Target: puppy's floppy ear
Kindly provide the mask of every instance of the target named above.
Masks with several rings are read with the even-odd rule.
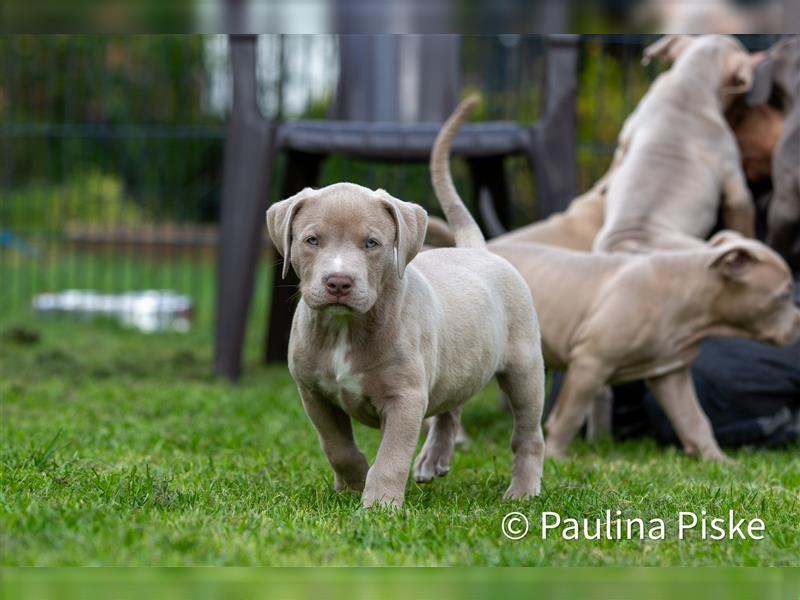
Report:
[[[780,91],[782,95],[795,96],[794,91],[800,79],[800,35],[795,35],[784,39],[773,46],[768,51],[768,56],[773,59],[772,71],[771,75],[773,84]]]
[[[753,59],[754,68],[752,85],[746,97],[746,102],[749,106],[753,106],[767,103],[771,95],[773,84],[773,75],[775,63],[774,57],[767,55],[760,54],[760,56],[754,55]]]
[[[733,230],[726,229],[720,231],[715,234],[708,240],[708,244],[713,247],[719,247],[723,245],[747,239],[739,233]]]
[[[758,263],[760,259],[747,245],[739,243],[731,243],[729,244],[724,244],[720,247],[719,251],[709,264],[709,269],[716,271],[725,278],[734,281],[740,281],[754,265]]]
[[[643,53],[642,64],[646,66],[654,59],[661,59],[666,61],[672,63],[683,53],[693,40],[691,36],[681,34],[677,35],[668,35],[661,38],[645,48]]]
[[[728,60],[727,66],[729,70],[725,75],[724,90],[725,94],[745,94],[752,90],[754,82],[754,63],[751,56],[745,50],[735,49],[730,49],[731,54]]]
[[[269,235],[278,252],[283,256],[282,278],[286,278],[290,266],[291,236],[292,223],[303,203],[313,190],[310,188],[306,188],[297,194],[289,198],[274,204],[267,210],[266,218]]]
[[[406,266],[420,250],[424,242],[428,218],[426,211],[421,206],[411,203],[402,201],[392,196],[383,190],[377,190],[378,197],[384,204],[395,222],[396,230],[394,244],[395,258],[398,277],[402,279]]]

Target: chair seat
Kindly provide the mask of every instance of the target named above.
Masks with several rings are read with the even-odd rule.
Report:
[[[436,136],[441,128],[441,123],[394,123],[323,120],[319,121],[298,121],[280,125],[277,134],[277,144],[279,148],[317,154],[329,154],[338,153],[366,159],[409,161],[427,161]],[[522,153],[529,147],[530,127],[512,122],[490,122],[488,123],[466,124],[460,131],[453,143],[453,153],[470,158],[474,158]]]

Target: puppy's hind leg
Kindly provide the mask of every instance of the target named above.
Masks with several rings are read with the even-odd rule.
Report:
[[[568,368],[564,382],[555,405],[548,418],[546,426],[548,435],[547,444],[547,456],[555,458],[565,457],[567,447],[585,421],[598,392],[603,386],[607,378],[608,374],[597,361],[589,360],[576,360],[571,362]]]
[[[436,477],[442,477],[449,472],[451,462],[460,428],[460,409],[459,409],[432,417],[426,440],[415,462],[413,471],[415,480],[419,483],[426,483],[431,481]]]
[[[719,447],[709,420],[699,403],[689,369],[688,367],[659,377],[648,379],[646,382],[659,404],[670,420],[685,452],[690,455],[698,455],[704,459],[723,462],[729,460]]]
[[[509,399],[513,416],[513,429],[511,442],[513,454],[513,462],[511,483],[504,495],[504,499],[520,499],[539,495],[541,484],[545,446],[541,423],[545,392],[544,386],[545,378],[542,356],[538,354],[521,364],[509,367],[503,372],[497,374],[498,383]]]

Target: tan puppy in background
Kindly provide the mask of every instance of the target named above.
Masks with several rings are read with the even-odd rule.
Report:
[[[537,320],[528,288],[518,272],[505,260],[488,252],[480,231],[446,175],[453,135],[477,102],[473,99],[462,102],[437,137],[431,160],[433,184],[458,246],[420,253],[428,216],[420,206],[395,199],[383,190],[375,191],[347,182],[316,190],[308,189],[269,208],[267,218],[270,236],[284,260],[284,274],[291,264],[300,279],[301,297],[292,326],[289,348],[289,368],[334,472],[335,489],[363,490],[362,505],[402,505],[413,455],[425,417],[433,417],[424,446],[413,468],[416,480],[423,483],[449,471],[461,406],[495,375],[510,401],[514,419],[512,438],[513,462],[511,483],[504,497],[516,499],[539,495],[544,449],[541,419],[544,397],[544,371]],[[381,443],[371,468],[354,441],[350,418],[381,430]]]
[[[696,247],[709,235],[717,220],[721,196],[723,220],[728,227],[750,238],[754,235],[754,207],[742,170],[736,140],[724,117],[725,108],[734,97],[746,93],[752,85],[753,67],[751,57],[737,40],[728,36],[709,36],[691,37],[678,35],[663,38],[645,50],[645,61],[660,57],[676,61],[671,69],[658,77],[624,125],[620,135],[605,200],[605,222],[594,242],[594,249],[600,251],[646,252],[652,250]]]
[[[495,244],[514,243],[537,243],[556,246],[579,251],[591,251],[594,238],[604,223],[604,212],[605,196],[609,177],[606,173],[591,189],[572,201],[564,212],[554,214],[544,220],[514,230],[491,239],[488,243],[490,250]]]
[[[670,419],[686,452],[715,460],[724,459],[707,418],[699,405],[689,369],[705,337],[719,335],[739,336],[779,345],[792,343],[800,334],[800,310],[793,301],[794,284],[788,266],[774,251],[758,241],[746,239],[736,232],[726,231],[690,250],[631,255],[620,253],[586,253],[526,242],[493,243],[490,250],[505,258],[522,273],[537,304],[541,322],[543,352],[547,366],[567,373],[548,424],[547,454],[561,457],[606,385],[644,379]]]
[[[722,232],[698,249],[638,255],[581,253],[530,243],[493,244],[492,250],[516,266],[530,287],[541,318],[543,350],[547,367],[566,371],[565,382],[547,422],[547,455],[562,457],[605,385],[644,379],[672,423],[685,451],[709,459],[723,459],[709,422],[699,405],[689,369],[704,338],[717,335],[743,337],[779,345],[789,344],[800,335],[800,310],[793,304],[793,280],[785,262],[773,251],[758,241],[741,238],[736,232]]]

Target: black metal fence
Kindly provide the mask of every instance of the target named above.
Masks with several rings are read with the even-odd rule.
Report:
[[[162,37],[46,36],[11,36],[0,38],[0,151],[3,157],[0,173],[0,312],[5,315],[27,311],[35,293],[75,288],[114,291],[168,288],[191,294],[205,319],[213,304],[210,253],[206,249],[215,216],[219,188],[224,116],[211,102],[209,42],[200,38]]]
[[[222,36],[0,36],[0,305],[0,316],[12,319],[29,311],[34,294],[73,288],[115,291],[168,288],[192,296],[198,326],[210,329],[214,304],[214,264],[226,112],[230,106],[231,77],[227,56],[227,39]],[[578,156],[582,189],[587,187],[606,170],[619,127],[656,74],[655,67],[642,68],[639,60],[646,37],[583,37],[578,88]],[[544,43],[540,36],[474,36],[461,39],[461,87],[482,92],[485,100],[480,119],[535,121],[542,109]],[[265,115],[275,120],[324,117],[332,100],[337,74],[337,40],[335,36],[286,36],[261,36],[258,57],[259,104]],[[427,168],[338,159],[327,161],[322,181],[351,180],[388,189],[399,196],[430,204],[431,194]],[[509,160],[506,166],[516,223],[521,224],[537,218],[532,176],[523,158]],[[268,293],[267,269],[261,270],[258,294]],[[771,38],[750,40],[751,47],[766,47]],[[455,169],[463,184],[464,171]],[[468,197],[468,184],[460,185]]]

